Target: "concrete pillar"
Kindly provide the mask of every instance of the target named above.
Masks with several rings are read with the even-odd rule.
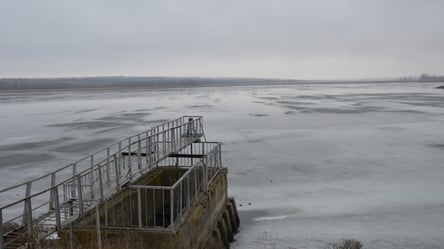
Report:
[[[238,232],[239,225],[236,220],[235,215],[234,208],[233,208],[231,203],[229,202],[228,204],[227,202],[226,209],[230,220],[232,233],[235,234]]]
[[[240,219],[239,217],[237,208],[235,200],[233,197],[229,197],[228,200],[229,204],[230,203],[233,210],[234,216],[235,222],[236,220],[237,228],[241,227],[240,226]]]
[[[234,241],[234,238],[231,223],[228,214],[227,210],[224,210],[222,214],[223,222],[224,220],[227,232],[227,236],[229,241],[230,242]]]
[[[221,235],[221,240],[222,238],[223,244],[225,249],[229,249],[230,247],[228,237],[227,230],[224,222],[223,219],[220,218],[217,223],[217,226],[219,231]]]

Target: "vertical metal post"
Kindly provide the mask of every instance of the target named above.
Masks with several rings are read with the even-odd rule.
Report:
[[[52,191],[51,191],[53,195],[54,199],[55,208],[56,222],[57,231],[60,232],[61,230],[61,223],[60,210],[59,199],[58,186],[54,186],[56,187],[53,187]]]
[[[75,178],[74,178],[77,173],[77,163],[75,163],[77,162],[73,163],[72,168],[72,180],[71,195],[71,199],[75,199],[76,197],[76,183]]]
[[[142,160],[141,155],[142,151],[141,150],[141,145],[140,136],[139,134],[138,145],[138,168],[140,172],[142,169]]]
[[[103,200],[104,199],[103,182],[102,177],[102,173],[101,166],[99,165],[97,166],[98,174],[99,184],[99,188],[100,200]]]
[[[191,190],[190,185],[191,176],[190,173],[187,177],[187,183],[188,181],[187,188],[187,198],[188,196],[187,204],[189,208],[190,206],[190,201],[191,203],[190,198],[190,188]]]
[[[160,143],[159,139],[160,135],[159,134],[158,129],[157,127],[156,138],[155,145],[156,155],[155,159],[156,163],[156,169],[159,165],[158,164],[160,156]]]
[[[148,130],[145,134],[145,160],[146,164],[149,168],[150,164],[149,163],[149,159],[148,155],[150,155],[151,151],[149,149],[149,141]]]
[[[129,172],[128,170],[129,175],[129,179],[132,180],[132,172],[131,157],[132,157],[131,154],[131,137],[129,137],[128,140],[128,164]]]
[[[99,206],[100,205],[96,205],[96,225],[97,235],[98,249],[102,249],[101,235],[100,224]]]
[[[168,154],[166,146],[167,141],[165,140],[167,140],[166,137],[166,132],[165,129],[162,133],[162,138],[163,142],[162,144],[162,148],[164,155],[167,155]]]
[[[116,177],[116,190],[118,191],[120,187],[119,178],[120,176],[119,171],[119,167],[116,154],[114,154],[113,157],[115,167]]]
[[[170,140],[171,142],[170,127],[171,123],[169,121],[167,124],[167,127],[165,131],[163,132],[165,132],[165,136],[166,138],[165,143],[169,143],[164,145],[166,145],[166,150],[169,151],[165,153],[167,154],[171,152],[171,145]]]
[[[94,199],[94,172],[93,168],[94,162],[94,155],[91,155],[90,158],[90,195],[91,199]]]
[[[170,222],[172,230],[173,232],[174,230],[174,188],[171,188],[170,191]]]
[[[25,201],[27,211],[26,220],[27,218],[26,225],[27,223],[27,228],[28,236],[32,237],[33,235],[33,230],[32,213],[32,207],[31,200],[28,196]]]
[[[162,208],[162,220],[163,218],[162,222],[163,222],[162,224],[164,228],[165,226],[165,215],[166,217],[165,210],[165,192],[164,194],[165,190],[164,189],[160,190],[162,191],[162,198],[161,202]]]
[[[83,217],[84,209],[83,196],[82,191],[81,178],[80,174],[78,175],[77,176],[77,183],[78,193],[79,209],[79,213],[80,217]]]
[[[67,202],[68,198],[67,193],[67,185],[65,184],[63,184],[63,201],[64,203]]]
[[[110,182],[110,149],[111,148],[107,147],[107,153],[106,166],[106,170],[107,182]]]
[[[196,196],[197,198],[198,190],[198,185],[197,172],[197,168],[194,168],[194,175],[195,175],[194,179],[195,185],[194,183],[195,187],[195,191],[194,193]]]
[[[221,147],[221,143],[219,143],[218,146],[219,160],[219,167],[222,167],[222,155],[221,150],[222,152]]]
[[[139,188],[137,188],[137,200],[138,216],[138,227],[141,228],[142,228],[142,215],[141,198],[141,189]]]
[[[118,155],[117,160],[118,158],[118,164],[119,172],[120,174],[121,160],[123,158],[122,153],[122,141],[119,141],[118,146]]]
[[[54,196],[52,190],[50,193],[49,207],[49,211],[53,209],[54,209]],[[51,187],[54,187],[56,182],[56,172],[53,172],[51,175]]]
[[[26,185],[26,191],[25,196],[26,198],[24,202],[23,217],[22,223],[27,225],[28,220],[27,216],[33,216],[29,213],[30,209],[28,207],[30,203],[29,204],[30,200],[29,197],[31,193],[32,187],[32,182],[28,182]],[[28,224],[29,226],[30,224],[30,223]]]
[[[180,182],[180,190],[179,203],[178,208],[179,206],[180,217],[182,218],[183,202],[183,182],[184,181]]]
[[[4,249],[4,242],[3,238],[4,240],[3,233],[3,213],[1,207],[0,210],[0,249]]]
[[[193,166],[193,161],[194,163],[193,156],[193,143],[191,143],[190,148],[191,152],[190,150],[191,158],[191,166]]]
[[[132,198],[134,192],[130,191],[133,189],[129,189],[129,198],[128,207],[129,213],[129,217],[128,221],[130,226],[132,226],[134,224],[133,221],[133,210],[137,207],[133,207],[133,203]],[[137,196],[136,197],[137,199]]]
[[[204,176],[204,192],[207,193],[208,191],[208,173],[207,160],[205,159],[203,160]]]
[[[199,118],[200,124],[200,132],[199,134],[203,136],[204,140],[202,141],[207,141],[203,127],[203,118],[201,117]]]
[[[200,143],[202,146],[202,155],[205,155],[205,143]]]
[[[156,200],[155,189],[153,189],[153,211],[154,223],[153,227],[156,227],[157,226],[156,217],[157,216],[156,213]]]
[[[148,164],[150,168],[152,165],[153,157],[152,159],[153,153],[152,140],[154,136],[149,136],[147,139],[147,144],[148,142],[147,146]]]
[[[176,137],[175,134],[176,136],[175,132],[176,130],[177,129],[173,128],[171,130],[171,151],[177,152],[175,151],[177,150],[175,138]]]

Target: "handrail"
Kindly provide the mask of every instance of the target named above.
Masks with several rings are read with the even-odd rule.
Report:
[[[164,126],[165,124],[172,123],[181,119],[192,118],[202,118],[202,116],[181,116],[183,117],[177,119],[165,122],[159,125],[155,126],[144,132],[139,133],[125,138],[108,146],[104,149],[102,149],[82,158],[74,162],[57,169],[51,172],[33,179],[8,187],[4,189],[0,190],[0,193],[6,192],[13,189],[23,186],[26,186],[26,184],[40,180],[46,177],[48,177],[55,173],[56,173],[73,166],[73,165],[88,159],[93,155],[95,155],[101,152],[106,150],[107,148],[111,148],[112,146],[119,145],[119,143],[126,141],[130,138],[136,137],[140,135],[146,134],[148,132],[155,130],[156,128]],[[137,140],[125,147],[124,147],[117,152],[119,152],[123,151],[123,149],[138,142],[141,140]],[[186,126],[185,125],[187,124],[183,124],[178,127]],[[86,171],[90,170],[90,168],[89,168],[84,171]]]
[[[189,155],[187,151],[194,155],[202,155],[194,161],[182,161],[182,164],[169,164],[182,169],[186,168],[186,172],[179,177],[171,186],[144,185],[130,184],[127,186],[129,193],[126,197],[116,200],[111,200],[111,206],[104,205],[100,212],[99,217],[105,217],[101,225],[108,229],[123,228],[148,229],[146,230],[154,229],[157,231],[175,231],[182,223],[188,211],[186,210],[192,207],[202,194],[207,192],[208,188],[222,168],[221,155],[221,143],[215,142],[191,143],[187,148],[178,152],[174,157],[182,155]],[[119,210],[123,206],[132,213],[133,218],[129,218],[122,214],[125,218],[120,218],[116,222],[115,215],[115,209]],[[89,223],[84,223],[80,226],[88,226]],[[175,161],[168,161],[172,163]]]
[[[76,204],[81,216],[83,212],[85,202],[94,201],[95,205],[113,193],[115,186],[119,191],[121,184],[133,181],[134,173],[141,173],[154,166],[158,167],[158,163],[166,158],[169,154],[178,152],[203,135],[202,116],[182,116],[182,117],[160,124],[140,133],[123,139],[76,161],[34,179],[0,190],[0,194],[16,189],[22,189],[26,186],[26,192],[24,197],[0,207],[0,218],[2,225],[5,220],[5,212],[20,204],[24,205],[23,213],[6,222],[7,223],[23,218],[22,225],[27,224],[27,236],[33,236],[32,227],[33,214],[46,216],[55,214],[58,228],[61,223],[59,198],[77,198]],[[51,176],[50,186],[46,187],[40,184],[38,192],[32,194],[33,183],[45,179]],[[64,170],[68,177],[58,180],[56,175]],[[0,249],[4,249],[3,238],[3,230],[0,230]],[[49,211],[39,213],[38,209],[44,208],[49,204]],[[112,183],[105,186],[103,182],[109,183],[111,175],[113,179]],[[131,164],[131,157],[137,156],[136,160]],[[132,168],[136,166],[137,161],[137,172],[132,172]],[[142,149],[146,160],[141,160]],[[59,192],[61,187],[64,191],[62,196]],[[129,155],[123,155],[126,150]],[[72,168],[72,172],[65,171]],[[126,170],[124,164],[128,164]]]
[[[67,168],[68,168],[74,164],[78,163],[91,157],[91,155],[95,155],[106,150],[107,148],[111,148],[113,146],[119,145],[119,142],[120,143],[134,137],[147,134],[147,132],[151,132],[155,130],[157,128],[176,122],[180,120],[184,120],[188,118],[202,118],[202,116],[183,116],[181,117],[173,120],[167,121],[165,122],[150,128],[150,129],[128,137],[124,138],[119,141],[109,145],[105,148],[97,151],[89,155],[77,160],[74,162],[57,169],[51,172],[45,174],[36,178],[11,186],[0,190],[0,193],[2,193],[21,186],[24,186],[30,182],[34,182],[40,180],[53,174],[61,171]],[[185,126],[185,122],[184,124],[180,125],[180,127]],[[132,143],[132,144],[136,143],[136,141]]]

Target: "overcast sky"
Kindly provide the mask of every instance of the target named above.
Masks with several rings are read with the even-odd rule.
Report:
[[[366,78],[417,75],[423,72],[439,74],[444,73],[444,0],[225,0],[102,0],[0,0],[0,77],[108,76],[112,75],[143,76],[259,77],[276,78],[315,79]]]

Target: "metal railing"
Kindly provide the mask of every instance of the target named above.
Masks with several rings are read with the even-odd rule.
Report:
[[[99,214],[95,215],[90,212],[89,219],[85,219],[80,225],[83,227],[92,227],[98,224],[103,228],[110,229],[115,229],[130,228],[134,229],[176,231],[185,219],[187,213],[202,194],[206,192],[214,177],[222,167],[221,154],[221,144],[213,142],[204,142],[200,143],[193,143],[171,157],[162,160],[163,165],[169,165],[176,169],[183,169],[183,173],[172,185],[168,186],[136,185],[129,185],[125,195],[114,200],[106,201],[102,204],[98,210]],[[179,165],[175,159],[182,156],[191,155],[185,158],[181,158]],[[196,154],[188,154],[187,151],[192,151]],[[99,220],[93,220],[99,216]]]
[[[159,163],[170,155],[176,153],[202,137],[206,140],[203,129],[203,118],[199,116],[186,116],[158,125],[146,131],[127,138],[115,143],[104,149],[35,179],[0,190],[0,200],[5,200],[0,205],[0,249],[4,249],[9,244],[16,243],[31,238],[39,240],[48,236],[56,231],[60,231],[61,227],[84,215],[85,211],[91,209],[99,203],[120,190],[122,186],[136,179],[154,167],[160,167]],[[19,235],[13,234],[21,231]]]

